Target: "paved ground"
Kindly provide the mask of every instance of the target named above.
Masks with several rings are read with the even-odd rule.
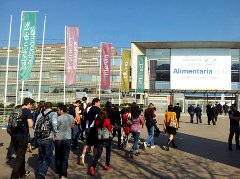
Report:
[[[100,162],[96,170],[96,178],[174,178],[172,179],[179,178],[206,178],[212,179],[233,178],[240,179],[240,151],[236,151],[234,145],[234,151],[227,151],[227,143],[229,123],[228,118],[223,116],[219,117],[218,122],[216,126],[211,125],[207,125],[207,121],[206,116],[203,116],[203,124],[190,124],[188,115],[182,115],[180,127],[176,139],[177,149],[170,149],[170,151],[161,150],[166,143],[168,137],[164,133],[155,139],[156,148],[143,150],[140,144],[140,148],[141,155],[131,160],[128,156],[128,152],[129,148],[121,150],[116,147],[116,142],[114,141],[111,158],[111,171],[105,171],[103,167],[105,159],[105,151],[103,154]],[[6,149],[9,143],[9,137],[5,130],[0,129],[0,178],[9,178],[14,160],[7,161],[5,158],[6,156]],[[78,165],[77,157],[82,151],[72,151],[70,155],[68,172],[69,174],[69,178],[93,178],[87,174],[87,170],[92,158],[91,154],[85,157],[88,163],[85,167]],[[26,164],[26,169],[32,172],[32,173],[30,178],[34,178],[34,170],[36,166],[37,156],[37,149],[32,153],[27,153]],[[57,178],[54,172],[54,162],[53,160],[51,166],[48,171],[47,178]],[[160,129],[162,129],[163,114],[158,114],[158,120]],[[141,134],[141,144],[146,137],[146,128],[144,128]],[[81,149],[83,145],[80,141]]]

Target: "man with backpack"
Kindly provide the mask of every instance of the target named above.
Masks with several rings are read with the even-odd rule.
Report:
[[[54,135],[56,135],[57,129],[57,113],[52,111],[52,103],[50,102],[45,102],[44,105],[44,111],[38,115],[36,122],[35,129],[35,135],[37,143],[38,149],[38,161],[37,165],[36,178],[39,179],[44,179],[53,156],[54,145],[53,140]]]
[[[16,154],[16,158],[14,166],[11,175],[10,179],[27,178],[30,174],[30,172],[25,170],[25,156],[27,149],[28,142],[29,136],[29,127],[32,127],[33,125],[31,110],[35,102],[33,99],[29,98],[25,98],[21,109],[14,109],[12,113],[10,113],[8,127],[8,131],[10,134],[12,138],[13,143]]]

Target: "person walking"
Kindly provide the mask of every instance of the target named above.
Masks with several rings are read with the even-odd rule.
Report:
[[[237,108],[236,104],[232,104],[229,112],[230,126],[230,131],[228,139],[228,148],[231,152],[233,150],[232,147],[232,140],[235,133],[236,150],[240,150],[239,139],[239,127],[240,113],[237,109]]]
[[[80,127],[80,106],[79,108],[81,101],[79,100],[78,99],[75,103],[70,105],[69,110],[69,114],[73,116],[75,120],[74,125],[75,126],[71,129],[72,131],[72,150],[74,150],[78,149],[78,140],[81,132]]]
[[[211,120],[213,124],[214,125],[213,115],[212,117],[213,114],[212,109],[212,104],[210,101],[209,103],[206,107],[206,109],[208,120],[208,125],[210,125]]]
[[[154,109],[154,105],[151,103],[150,103],[144,113],[145,122],[148,132],[148,136],[145,142],[143,144],[145,149],[148,145],[151,148],[155,148],[154,141],[154,133],[156,122],[157,124],[156,117],[156,111]]]
[[[216,104],[212,106],[212,117],[213,125],[216,125],[219,112],[217,106],[217,102]]]
[[[45,101],[44,106],[45,111],[44,111],[38,115],[36,122],[35,129],[35,133],[36,141],[38,148],[38,156],[36,172],[36,179],[44,179],[47,173],[47,171],[51,163],[53,155],[54,145],[53,138],[55,134],[56,136],[57,130],[57,113],[52,111],[52,103],[50,102],[46,102]]]
[[[74,121],[75,123],[73,116],[69,114],[67,114],[67,109],[66,105],[60,104],[57,108],[57,112],[59,116],[57,118],[57,132],[55,135],[54,141],[55,147],[55,160],[56,170],[56,174],[58,174],[60,178],[65,179],[63,178],[67,178],[68,174],[67,172],[68,166],[68,162],[71,146],[71,128],[74,127]]]
[[[134,154],[135,155],[137,156],[141,153],[138,150],[138,144],[140,136],[140,131],[142,126],[143,129],[144,124],[144,120],[142,115],[141,114],[141,109],[137,106],[133,108],[132,109],[131,113],[132,115],[131,133],[132,133],[134,139],[132,147],[129,153],[129,154],[132,159]]]
[[[165,115],[164,124],[164,131],[168,134],[169,140],[168,138],[167,144],[165,148],[166,151],[170,150],[168,149],[171,143],[173,148],[177,148],[176,144],[175,146],[174,135],[176,135],[176,130],[178,129],[178,125],[176,117],[176,113],[173,111],[173,107],[174,106],[170,105],[168,106],[168,110]]]
[[[190,122],[193,123],[193,120],[195,112],[194,106],[191,104],[188,108],[188,112],[190,116]]]
[[[227,115],[229,110],[229,107],[226,102],[223,106],[223,109],[225,116]]]
[[[199,105],[198,103],[196,109],[195,107],[196,119],[198,125],[198,122],[202,123],[202,119],[201,118],[202,114],[202,110],[200,106]]]
[[[100,158],[102,154],[103,148],[104,145],[106,148],[106,162],[104,168],[106,170],[110,170],[110,166],[111,148],[111,143],[112,139],[109,139],[111,138],[103,140],[97,139],[96,144],[97,151],[96,155],[95,155],[89,170],[90,175],[94,176],[95,174],[95,169]],[[96,133],[99,129],[100,128],[107,128],[108,131],[111,132],[113,131],[113,128],[108,117],[108,115],[107,110],[103,109],[103,111],[102,109],[96,119],[95,124],[96,128],[95,126]]]
[[[95,120],[97,116],[100,112],[101,111],[100,106],[100,99],[96,98],[95,97],[92,101],[92,105],[87,113],[87,120],[86,122],[88,131],[89,131],[86,139],[86,143],[83,148],[82,153],[79,159],[79,164],[84,166],[85,165],[85,161],[84,161],[87,150],[89,147],[94,146],[95,148],[95,150],[93,150],[93,155],[97,154],[96,153],[96,147],[97,133],[95,129]]]
[[[177,103],[174,107],[174,111],[176,114],[177,119],[178,123],[179,126],[180,119],[180,115],[182,111],[182,109],[179,105],[179,103]],[[180,126],[177,127],[180,128]]]
[[[88,108],[87,101],[87,97],[83,96],[85,97],[82,97],[82,101],[80,105],[80,109],[81,113],[80,115],[81,121],[80,126],[81,130],[80,135],[81,140],[84,141],[85,137],[84,133],[85,135],[86,124],[87,106]]]
[[[27,177],[30,175],[30,172],[25,170],[25,157],[27,149],[28,142],[29,140],[29,127],[30,129],[33,125],[33,122],[32,117],[31,110],[35,102],[33,99],[29,98],[25,98],[23,102],[22,111],[22,117],[21,115],[22,123],[22,127],[15,129],[17,130],[12,131],[11,138],[12,136],[12,140],[16,154],[15,164],[14,164],[10,179],[26,178]]]

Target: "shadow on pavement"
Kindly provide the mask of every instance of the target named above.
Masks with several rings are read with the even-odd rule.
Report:
[[[233,151],[229,151],[228,148],[228,143],[219,141],[190,135],[178,132],[178,133],[175,137],[175,141],[177,146],[178,146],[177,150],[178,150],[202,157],[211,160],[235,167],[240,168],[240,150],[235,150],[235,144],[233,144]],[[166,145],[167,140],[167,136],[163,137],[162,136],[164,135],[160,135],[160,138],[156,138],[156,140],[155,141],[157,145]]]

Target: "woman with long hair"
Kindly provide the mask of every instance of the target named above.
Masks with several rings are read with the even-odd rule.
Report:
[[[167,142],[167,144],[165,148],[165,150],[169,151],[168,150],[171,143],[173,148],[177,148],[177,146],[175,144],[174,139],[174,135],[176,135],[176,131],[178,128],[178,123],[177,119],[176,114],[177,113],[173,112],[173,107],[174,106],[170,105],[168,106],[168,110],[165,115],[164,124],[164,129],[166,133],[167,133],[169,138]]]
[[[90,175],[94,176],[95,174],[95,169],[97,165],[98,161],[100,158],[103,150],[103,146],[107,147],[106,148],[106,162],[104,167],[106,170],[110,170],[110,165],[111,147],[111,143],[112,139],[108,138],[110,139],[100,140],[98,138],[97,143],[97,154],[95,155],[89,170]],[[97,117],[95,122],[96,130],[97,132],[99,128],[108,128],[106,129],[110,132],[112,132],[113,129],[110,123],[110,119],[108,117],[107,111],[106,109],[102,109]]]
[[[144,113],[145,120],[146,124],[145,122],[148,132],[148,136],[146,140],[143,144],[145,149],[148,145],[151,148],[155,148],[154,141],[154,133],[156,122],[157,124],[156,117],[156,113],[154,105],[151,103],[150,103]]]
[[[132,119],[131,130],[134,140],[132,147],[129,153],[130,157],[133,158],[133,155],[137,155],[136,156],[140,154],[138,150],[138,143],[140,136],[140,131],[142,126],[143,129],[144,124],[144,120],[142,115],[141,114],[141,109],[139,107],[135,107],[133,110],[132,112],[131,110],[132,115]]]

